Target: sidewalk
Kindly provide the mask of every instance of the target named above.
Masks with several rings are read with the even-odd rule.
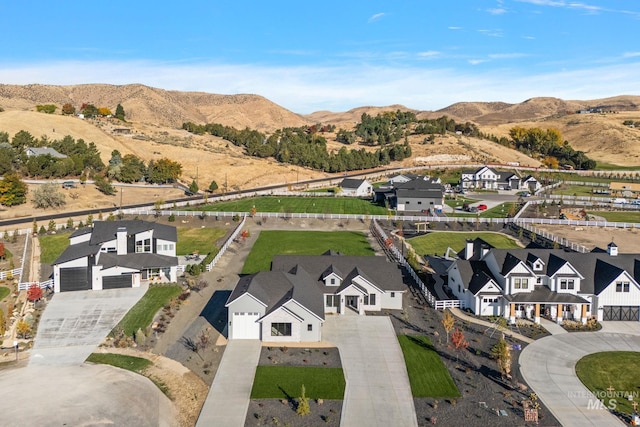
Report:
[[[467,315],[461,310],[457,308],[451,308],[450,310],[454,316],[466,321],[480,325],[486,326],[488,328],[496,328],[496,325],[490,322],[482,320],[472,316]],[[497,330],[503,333],[506,335],[527,343],[531,343],[535,341],[534,340],[518,333],[513,332],[509,330],[497,327]]]
[[[195,427],[223,426],[228,427],[244,427],[254,378],[261,351],[261,342],[257,340],[231,340],[227,345],[216,375],[204,404]]]
[[[547,331],[553,335],[557,335],[569,333],[563,327],[555,322],[552,321],[541,317],[540,319],[540,323]]]

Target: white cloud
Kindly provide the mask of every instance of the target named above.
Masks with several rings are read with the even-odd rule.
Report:
[[[252,93],[260,95],[294,112],[307,113],[319,110],[345,111],[358,106],[402,104],[419,110],[436,110],[460,101],[491,101],[520,102],[531,97],[550,96],[566,99],[594,99],[623,94],[640,94],[640,61],[580,70],[551,72],[535,75],[498,69],[484,70],[478,67],[436,68],[375,66],[359,65],[334,67],[323,66],[271,67],[247,64],[241,65],[212,63],[158,62],[139,61],[123,62],[85,62],[75,61],[14,65],[5,63],[0,70],[0,80],[5,84],[27,84],[32,83],[62,85],[101,83],[120,85],[138,83],[167,90],[196,91],[220,94]]]
[[[368,19],[368,23],[371,23],[376,21],[380,19],[384,16],[385,16],[385,13],[377,13],[373,15]]]
[[[623,58],[629,58],[640,57],[640,52],[626,52],[623,54]]]
[[[507,10],[503,8],[490,8],[492,9],[487,9],[487,12],[493,15],[501,15],[507,13]]]
[[[429,51],[418,52],[417,55],[420,58],[432,58],[440,56],[441,52],[431,50]]]
[[[461,30],[463,29],[462,27],[454,26],[448,26],[450,27],[446,27],[450,30],[457,31],[457,30]]]

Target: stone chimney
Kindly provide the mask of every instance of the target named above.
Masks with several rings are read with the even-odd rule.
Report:
[[[116,249],[117,255],[127,255],[127,232],[126,227],[118,227],[116,235],[117,236],[116,243]]]

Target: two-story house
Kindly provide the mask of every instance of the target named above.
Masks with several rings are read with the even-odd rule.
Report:
[[[579,253],[548,249],[494,249],[468,241],[459,259],[453,262],[447,271],[449,288],[463,304],[477,314],[503,316],[513,323],[518,318],[529,318],[538,324],[542,315],[560,323],[564,318],[586,323],[588,317],[593,316],[600,320],[640,320],[640,254],[618,254],[616,245],[612,242],[606,251],[601,250],[588,253]],[[477,247],[483,247],[479,253]]]
[[[406,290],[399,265],[379,256],[344,256],[328,250],[323,256],[308,256],[281,255],[273,257],[271,271],[264,271],[241,278],[227,301],[228,313],[228,338],[233,339],[258,339],[277,342],[308,342],[321,341],[321,330],[326,314],[341,315],[347,313],[362,315],[367,311],[380,311],[386,309],[402,309],[403,294]]]
[[[460,184],[460,188],[464,190],[469,189],[507,190],[516,190],[522,188],[523,184],[521,178],[513,172],[500,172],[487,166],[484,166],[474,170],[464,170],[461,175]],[[527,181],[527,187],[534,185],[532,181]]]
[[[175,227],[141,220],[126,220],[122,221],[95,221],[92,226],[75,231],[70,237],[70,244],[53,264],[54,292],[60,292],[78,290],[96,290],[129,287],[138,287],[144,281],[176,282],[178,261],[176,255],[177,231]]]

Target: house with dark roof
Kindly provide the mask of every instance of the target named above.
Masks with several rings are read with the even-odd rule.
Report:
[[[640,320],[640,254],[619,254],[615,243],[609,244],[607,250],[595,250],[589,253],[568,252],[563,250],[527,248],[521,249],[496,249],[478,242],[468,241],[465,248],[447,270],[449,287],[463,305],[479,315],[503,316],[513,323],[518,318],[528,318],[539,324],[541,315],[560,323],[565,319],[584,323],[592,316],[600,320]]]
[[[346,178],[338,185],[341,189],[341,194],[348,196],[364,197],[368,197],[372,196],[373,192],[373,186],[366,180]]]
[[[439,178],[431,178],[425,175],[405,174],[392,176],[387,182],[374,190],[374,201],[379,202],[384,202],[389,208],[399,211],[427,212],[434,213],[441,211],[444,205],[444,201],[445,189]]]
[[[95,221],[92,226],[77,230],[70,237],[70,244],[53,264],[54,292],[60,292],[78,290],[95,290],[130,287],[137,287],[146,282],[176,282],[178,261],[176,255],[177,231],[175,227],[141,220],[125,220],[121,221]]]
[[[522,188],[522,182],[520,177],[514,173],[510,172],[500,172],[487,166],[483,166],[474,170],[464,170],[461,175],[460,184],[461,189],[479,189],[502,190],[517,190]]]
[[[326,315],[342,315],[348,313],[363,315],[368,311],[380,311],[386,309],[402,309],[402,298],[406,288],[403,282],[400,267],[380,256],[346,256],[329,251],[319,256],[278,255],[273,258],[270,271],[264,271],[241,277],[226,304],[228,308],[228,338],[233,339],[258,339],[277,342],[313,342],[322,340],[322,326]]]

